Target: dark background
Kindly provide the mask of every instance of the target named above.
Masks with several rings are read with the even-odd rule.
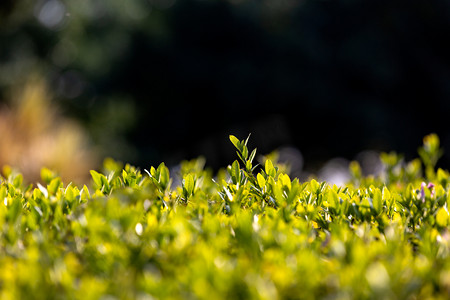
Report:
[[[236,157],[227,135],[234,134],[243,140],[251,132],[250,144],[263,154],[283,146],[294,146],[302,152],[306,168],[313,169],[334,156],[352,159],[362,150],[397,151],[413,159],[424,135],[436,131],[447,154],[441,159],[440,166],[450,168],[450,129],[448,125],[450,101],[450,1],[350,0],[259,0],[198,0],[70,1],[54,0],[44,1],[8,0],[0,3],[0,99],[4,99],[9,87],[21,84],[31,69],[46,78],[65,114],[78,119],[88,130],[101,155],[112,157],[146,167],[165,161],[170,164],[201,155],[205,156],[209,165],[216,168],[228,165]]]

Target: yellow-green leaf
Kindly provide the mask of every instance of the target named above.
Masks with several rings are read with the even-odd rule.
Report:
[[[192,195],[193,191],[194,193],[194,188],[195,184],[194,179],[192,175],[193,174],[188,174],[184,179],[184,189],[185,189],[188,196]]]
[[[240,142],[235,136],[231,135],[230,134],[229,138],[232,143],[237,149],[241,151],[241,147]]]
[[[339,205],[339,199],[338,195],[336,191],[332,189],[330,189],[328,193],[328,199],[329,207],[331,207],[335,209],[337,209]]]
[[[373,199],[372,200],[372,204],[374,209],[377,214],[380,214],[382,210],[382,197],[380,189],[376,188],[374,191]]]
[[[290,191],[291,187],[291,182],[290,177],[286,174],[280,174],[279,177],[280,182],[281,180],[282,185],[287,187]]]
[[[269,159],[268,158],[265,162],[265,170],[266,174],[270,175],[268,176],[273,176],[275,175],[274,168],[272,161]]]
[[[449,219],[449,215],[447,211],[444,208],[440,208],[437,213],[436,216],[436,222],[439,227],[446,227],[448,224]]]
[[[257,181],[260,188],[264,188],[265,186],[266,182],[265,178],[260,174],[262,173],[258,173],[257,176]]]

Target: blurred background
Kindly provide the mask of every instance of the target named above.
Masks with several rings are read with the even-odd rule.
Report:
[[[8,163],[28,170],[30,177],[37,176],[40,165],[44,164],[68,176],[83,176],[87,169],[98,167],[104,157],[108,156],[146,168],[164,161],[169,165],[201,155],[206,158],[207,165],[215,169],[225,166],[235,160],[235,152],[227,137],[230,133],[244,140],[251,132],[250,147],[258,147],[258,153],[265,154],[278,148],[280,158],[292,162],[295,175],[345,167],[349,160],[373,162],[378,152],[394,150],[405,154],[406,160],[417,156],[416,152],[425,134],[437,132],[446,153],[439,163],[444,168],[450,168],[450,42],[450,2],[434,0],[167,0],[2,0],[0,4],[0,164]]]

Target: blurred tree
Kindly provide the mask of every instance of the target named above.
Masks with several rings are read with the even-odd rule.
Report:
[[[22,83],[30,69],[37,70],[52,82],[52,86],[66,113],[79,118],[91,131],[97,144],[108,154],[117,158],[147,165],[154,162],[204,154],[220,165],[229,160],[222,148],[230,132],[243,136],[253,131],[255,145],[265,145],[261,151],[267,152],[280,145],[290,144],[302,149],[306,163],[339,155],[350,158],[362,149],[373,148],[380,150],[394,149],[412,156],[410,152],[425,133],[436,132],[441,136],[444,147],[450,144],[450,132],[445,122],[449,108],[450,48],[445,42],[450,33],[450,3],[443,1],[358,0],[314,1],[192,0],[106,1],[21,0],[2,4],[0,28],[0,93],[4,94],[8,86]],[[450,166],[450,157],[444,157],[442,163]],[[273,121],[268,135],[267,119]]]
[[[40,181],[41,167],[48,167],[55,171],[63,178],[80,183],[87,183],[89,179],[89,170],[97,166],[97,159],[95,151],[89,144],[89,139],[83,130],[78,124],[63,117],[58,113],[57,106],[48,99],[50,94],[47,90],[43,81],[34,79],[29,81],[21,91],[16,90],[12,96],[14,100],[10,105],[0,107],[0,166],[8,165],[22,172],[27,181],[34,182]]]

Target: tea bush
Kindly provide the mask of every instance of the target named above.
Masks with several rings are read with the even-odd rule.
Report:
[[[102,173],[92,171],[92,187],[66,184],[47,168],[41,171],[42,184],[25,185],[21,175],[6,167],[0,186],[0,292],[2,299],[251,299],[424,299],[428,298],[447,299],[450,292],[450,233],[449,229],[450,177],[448,172],[434,167],[441,153],[438,136],[428,135],[419,151],[421,159],[406,163],[395,153],[384,154],[380,157],[386,169],[380,177],[363,177],[358,162],[350,165],[352,181],[345,186],[338,186],[312,180],[305,182],[290,178],[279,165],[268,159],[261,166],[254,164],[256,150],[250,152],[245,141],[230,135],[239,159],[213,177],[201,159],[183,162],[179,172],[179,185],[163,163],[144,171],[106,159]],[[422,162],[425,172],[422,176]]]

